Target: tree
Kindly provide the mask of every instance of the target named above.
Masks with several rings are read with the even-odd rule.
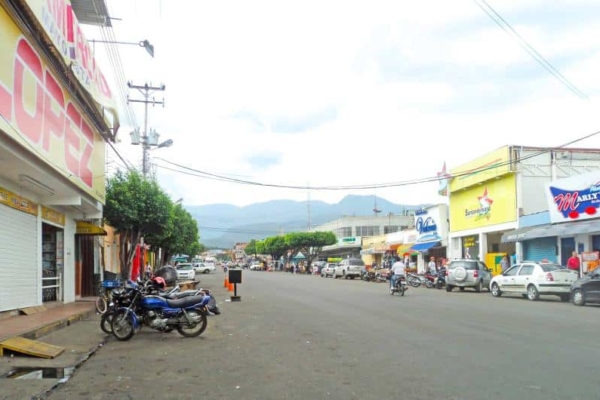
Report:
[[[248,255],[256,255],[257,253],[256,245],[257,241],[254,239],[252,239],[246,246],[244,250],[245,254]]]
[[[304,233],[307,235],[305,243],[307,244],[303,247],[302,252],[307,259],[308,266],[310,267],[313,261],[319,254],[322,250],[324,246],[332,245],[337,243],[337,238],[334,233],[330,231],[324,232],[316,231],[318,232],[310,232]]]
[[[265,249],[265,245],[264,240],[259,240],[261,241],[256,241],[255,250],[255,254],[257,255],[261,255],[266,254]]]
[[[292,232],[285,235],[284,239],[288,255],[287,262],[289,263],[305,245],[305,240],[306,238],[304,233],[298,232]]]
[[[106,187],[106,203],[104,207],[104,218],[106,223],[113,227],[120,236],[120,249],[121,273],[124,279],[129,277],[132,263],[140,238],[147,234],[159,234],[168,228],[172,203],[169,197],[158,185],[155,181],[144,179],[137,171],[123,172],[118,170],[115,175],[108,179]]]
[[[162,249],[160,265],[163,265],[173,254],[187,254],[193,257],[203,251],[204,246],[199,241],[199,233],[197,221],[192,216],[192,215],[179,204],[172,204],[169,221],[167,228],[160,232],[148,234],[145,241],[152,246],[153,250]]]
[[[264,253],[271,255],[274,262],[279,260],[279,259],[286,254],[287,247],[284,236],[272,236],[274,237],[269,237],[264,240]]]

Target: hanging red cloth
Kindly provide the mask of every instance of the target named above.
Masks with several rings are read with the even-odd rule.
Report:
[[[136,248],[134,257],[132,263],[131,276],[131,280],[137,281],[140,275],[140,269],[141,255],[140,246],[136,244]]]

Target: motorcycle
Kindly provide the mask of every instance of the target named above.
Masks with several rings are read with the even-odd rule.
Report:
[[[400,293],[400,296],[404,296],[405,291],[408,289],[406,278],[402,277],[396,281],[393,286],[390,287],[390,294],[393,295],[397,292]]]
[[[442,289],[446,284],[446,268],[443,267],[439,269],[435,283],[435,287],[438,289]]]
[[[170,299],[155,295],[147,295],[146,287],[133,288],[134,295],[129,306],[116,310],[111,321],[112,333],[118,340],[123,341],[130,340],[142,324],[162,332],[170,332],[176,329],[183,337],[196,337],[203,333],[207,326],[208,305],[211,299],[210,295],[203,294],[195,296],[189,296],[177,299]]]

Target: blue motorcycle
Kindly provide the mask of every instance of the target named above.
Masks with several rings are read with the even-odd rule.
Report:
[[[133,289],[134,293],[133,298],[128,307],[119,308],[114,312],[111,324],[113,334],[118,340],[123,341],[130,340],[142,324],[162,332],[170,332],[176,329],[183,337],[196,337],[203,333],[207,326],[207,314],[209,314],[208,306],[211,299],[210,295],[191,296],[175,299],[165,298],[157,295],[147,294],[152,292],[148,286],[156,285],[156,282],[150,281],[147,285]]]

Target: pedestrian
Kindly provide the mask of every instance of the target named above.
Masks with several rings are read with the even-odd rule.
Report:
[[[433,257],[430,257],[430,262],[429,260],[428,267],[429,273],[435,275],[437,270],[436,268],[435,257],[431,256]]]
[[[576,251],[572,251],[572,255],[568,260],[567,265],[567,269],[575,271],[579,274],[580,268],[580,260],[578,256]]]
[[[502,273],[506,272],[510,266],[510,264],[506,255],[505,254],[502,258],[501,262],[500,262]]]

